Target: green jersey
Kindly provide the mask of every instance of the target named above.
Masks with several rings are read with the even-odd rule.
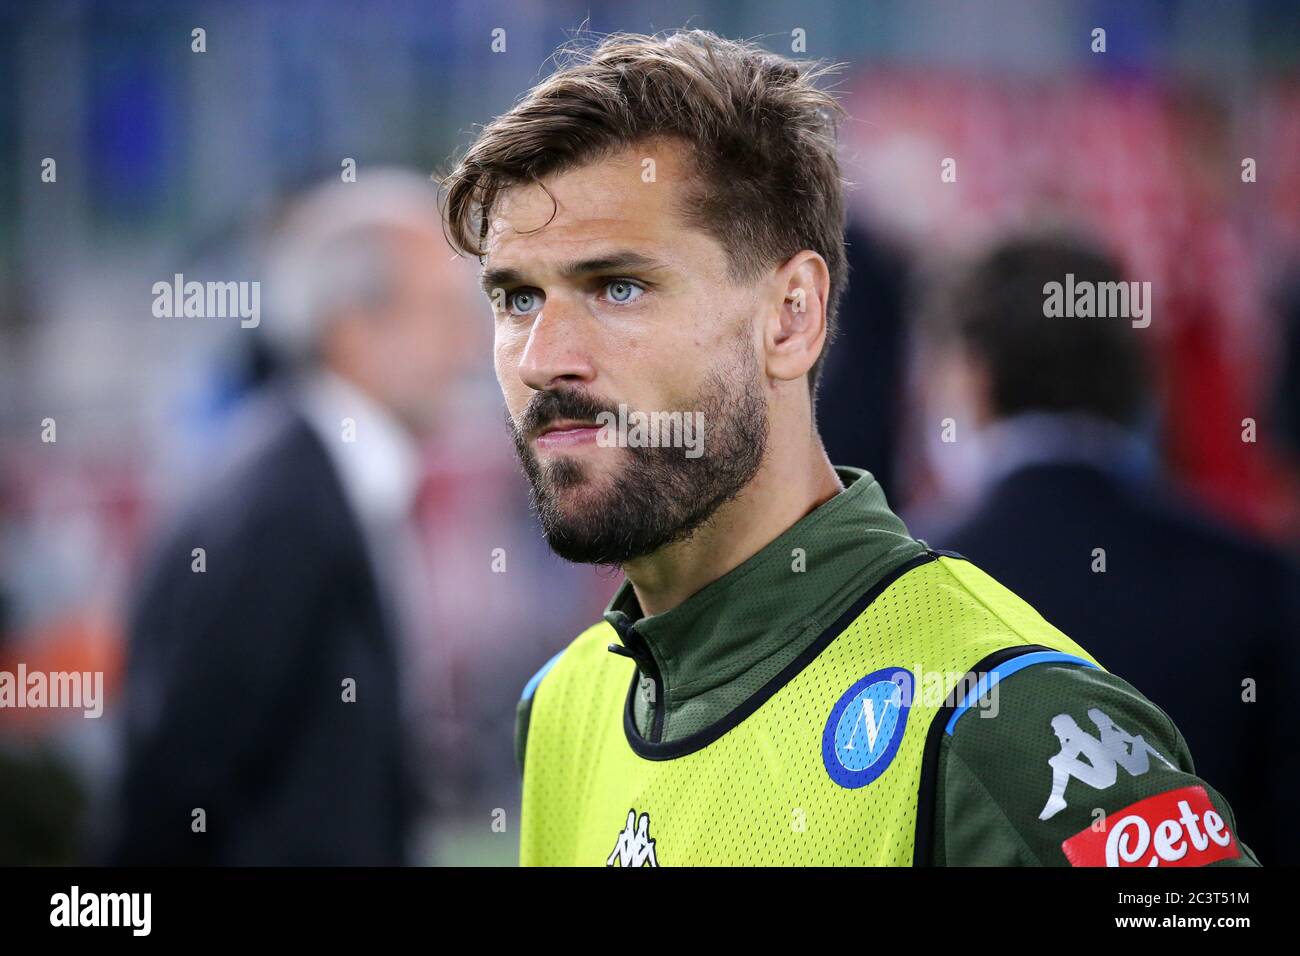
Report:
[[[932,551],[908,535],[870,474],[839,468],[846,489],[779,536],[758,554],[666,613],[645,617],[627,582],[614,597],[602,623],[588,630],[530,680],[519,706],[517,749],[524,776],[522,863],[533,864],[1244,865],[1256,864],[1222,795],[1196,776],[1185,742],[1165,713],[968,561]]]

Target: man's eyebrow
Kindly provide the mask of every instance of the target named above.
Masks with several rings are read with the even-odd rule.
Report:
[[[657,270],[667,268],[667,264],[660,260],[642,253],[631,251],[620,251],[603,256],[566,263],[559,268],[560,274],[566,278],[573,279],[592,274],[623,270]],[[484,269],[480,275],[480,281],[485,293],[493,289],[519,284],[526,281],[522,272],[513,268],[502,267]]]
[[[522,274],[515,269],[507,268],[492,268],[483,270],[480,275],[480,283],[484,292],[490,294],[493,289],[516,285],[522,283]]]

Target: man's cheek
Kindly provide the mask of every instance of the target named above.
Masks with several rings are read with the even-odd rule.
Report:
[[[497,363],[496,368],[498,383],[506,410],[517,427],[523,416],[525,408],[533,393],[518,377],[516,365]]]
[[[512,392],[512,384],[519,384],[518,369],[518,355],[512,350],[506,348],[498,335],[494,348],[494,354],[493,358],[494,368],[498,383],[504,396],[508,399]]]

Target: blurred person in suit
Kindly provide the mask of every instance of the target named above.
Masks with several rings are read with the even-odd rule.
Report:
[[[424,177],[397,170],[373,170],[348,183],[323,184],[290,206],[269,247],[265,274],[269,309],[261,327],[284,369],[279,385],[264,389],[248,412],[244,439],[158,545],[139,583],[129,622],[128,676],[124,694],[125,754],[111,860],[121,864],[398,864],[413,861],[413,826],[422,811],[411,719],[430,688],[410,636],[421,628],[420,558],[411,520],[422,475],[421,441],[449,416],[476,349],[472,333],[473,272],[452,256],[441,229],[436,190]]]
[[[850,219],[846,227],[845,248],[851,280],[845,290],[842,311],[844,320],[836,331],[835,347],[827,354],[823,381],[819,388],[817,415],[819,431],[831,461],[871,461],[873,475],[888,494],[895,490],[894,470],[903,387],[906,285],[911,263],[901,250],[860,222]]]
[[[1085,643],[1106,667],[1120,673],[1169,714],[1196,755],[1196,771],[1229,799],[1243,822],[1242,833],[1264,865],[1300,862],[1300,834],[1288,821],[1288,799],[1300,783],[1300,759],[1292,743],[1287,698],[1300,679],[1300,573],[1282,554],[1214,523],[1185,504],[1160,475],[1151,439],[1152,399],[1143,345],[1150,332],[1124,317],[1047,317],[1044,305],[1049,283],[1119,282],[1126,279],[1116,261],[1084,241],[1055,232],[1004,239],[923,296],[920,375],[931,420],[954,419],[957,441],[931,449],[932,463],[961,506],[909,518],[909,526],[933,546],[960,552],[1032,603],[1051,623]]]

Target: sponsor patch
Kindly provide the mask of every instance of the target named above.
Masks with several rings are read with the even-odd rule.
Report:
[[[1221,816],[1215,809],[1204,787],[1195,785],[1149,797],[1106,816],[1103,829],[1086,828],[1063,842],[1061,848],[1071,865],[1077,867],[1110,867],[1203,866],[1216,861],[1241,857],[1241,851],[1234,836]]]

